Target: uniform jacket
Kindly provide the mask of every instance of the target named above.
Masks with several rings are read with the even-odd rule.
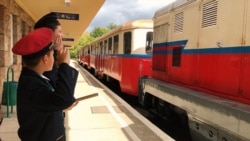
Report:
[[[35,72],[27,68],[23,68],[19,79],[17,93],[17,116],[19,125],[18,134],[22,141],[53,141],[60,140],[60,136],[64,136],[65,132],[63,115],[62,114],[62,110],[67,108],[75,102],[74,91],[78,74],[78,71],[68,65],[68,64],[64,63],[59,66],[58,71],[58,78],[56,82],[56,88],[53,88],[49,81],[39,75]]]
[[[58,79],[58,69],[55,63],[54,63],[53,67],[51,71],[47,71],[43,73],[45,76],[49,78],[53,86],[57,85],[56,84],[56,80]],[[54,55],[53,53],[54,58],[54,62],[56,62],[57,58],[58,51],[56,50],[54,50]]]

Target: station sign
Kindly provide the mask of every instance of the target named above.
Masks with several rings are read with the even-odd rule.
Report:
[[[62,41],[72,41],[73,43],[74,39],[75,38],[63,38]]]
[[[69,20],[79,20],[79,14],[73,13],[68,13],[54,12],[57,16],[58,19]]]

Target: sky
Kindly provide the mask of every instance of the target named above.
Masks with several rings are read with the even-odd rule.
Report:
[[[95,27],[106,27],[111,23],[118,25],[125,23],[125,22],[140,19],[152,19],[156,10],[161,8],[174,1],[175,0],[105,0],[105,2],[102,7],[94,18],[90,24],[87,29],[87,32],[91,32]]]

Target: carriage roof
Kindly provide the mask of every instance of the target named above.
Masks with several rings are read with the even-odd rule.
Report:
[[[153,27],[153,20],[149,19],[139,19],[141,20],[136,20],[127,22],[110,31],[106,33],[100,37],[96,38],[92,43],[100,40],[101,39],[105,38],[113,34],[119,33],[121,31],[132,29],[140,28],[145,29],[152,29]]]
[[[177,0],[167,5],[156,11],[154,17],[157,17],[167,13],[173,10],[189,4],[194,2],[198,0]]]

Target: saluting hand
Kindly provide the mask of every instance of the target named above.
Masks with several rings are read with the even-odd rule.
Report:
[[[65,63],[69,64],[70,62],[70,58],[69,49],[67,48],[62,48],[62,49],[58,51],[57,60],[56,65],[57,63],[57,67],[58,66],[63,63]]]
[[[54,41],[54,42],[56,46],[55,50],[59,50],[58,51],[62,49],[63,47],[62,40],[63,36],[59,34],[55,36]]]

